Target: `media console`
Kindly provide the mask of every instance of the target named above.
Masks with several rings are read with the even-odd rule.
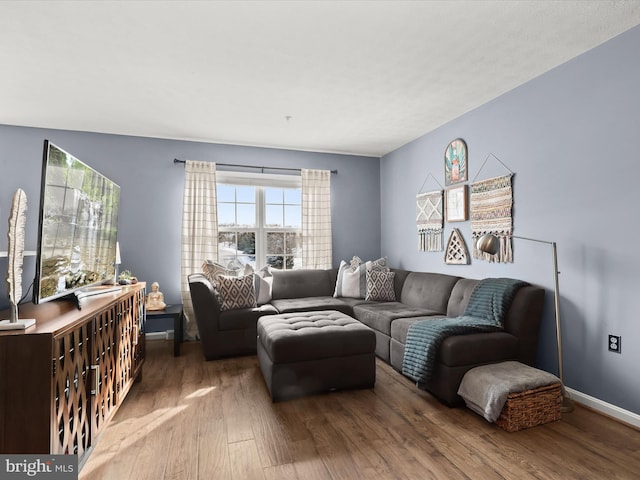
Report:
[[[144,333],[145,311],[145,282],[130,286],[120,287],[114,292],[82,298],[82,309],[78,310],[74,301],[69,299],[20,306],[20,317],[36,318],[36,325],[20,332],[0,332],[0,454],[77,454],[81,467],[99,436],[124,400],[134,381],[141,376],[145,353]]]

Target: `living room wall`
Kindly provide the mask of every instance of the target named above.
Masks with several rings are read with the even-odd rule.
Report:
[[[392,265],[408,269],[440,272],[476,278],[505,276],[523,279],[547,288],[546,309],[538,358],[539,367],[556,373],[556,360],[551,249],[545,244],[514,240],[514,264],[497,264],[473,259],[470,266],[445,265],[442,253],[419,252],[416,247],[415,195],[430,172],[444,185],[443,158],[446,145],[459,136],[467,142],[469,155],[469,182],[508,173],[490,153],[514,172],[514,234],[558,243],[565,382],[572,389],[640,415],[640,383],[636,374],[640,359],[640,326],[637,301],[640,255],[635,243],[640,235],[637,206],[640,202],[640,167],[637,141],[640,122],[640,63],[634,60],[640,47],[640,27],[635,28],[429,133],[381,158],[382,253],[388,255]],[[470,222],[445,223],[445,243],[453,227],[460,229],[468,248],[472,248]],[[610,353],[607,348],[607,334],[622,335],[622,354]],[[424,190],[438,188],[434,182],[428,182]],[[479,171],[488,155],[486,166]]]
[[[168,303],[180,303],[180,246],[184,165],[172,163],[174,158],[210,161],[233,164],[296,168],[337,169],[339,174],[331,176],[332,202],[333,257],[336,268],[341,259],[349,259],[355,254],[367,259],[380,257],[380,203],[379,190],[371,187],[380,184],[379,158],[181,141],[0,125],[0,220],[6,229],[12,195],[18,187],[26,192],[28,203],[25,250],[36,250],[37,242],[43,140],[48,139],[116,182],[121,186],[121,202],[119,214],[119,239],[122,257],[121,269],[128,269],[142,281],[158,281]],[[25,294],[35,274],[35,257],[25,257],[23,287]],[[0,308],[7,308],[6,281],[0,284]],[[7,234],[0,234],[0,250],[7,250]],[[0,272],[6,272],[7,258],[0,258]]]

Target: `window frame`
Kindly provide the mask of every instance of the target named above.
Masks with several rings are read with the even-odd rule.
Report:
[[[265,188],[298,189],[302,190],[302,179],[300,175],[269,174],[245,172],[216,171],[216,188],[220,184],[255,187],[255,197],[256,215],[254,227],[218,227],[218,233],[233,232],[243,233],[248,232],[255,232],[255,271],[267,266],[267,233],[278,232],[302,234],[302,225],[298,228],[292,227],[269,227],[265,226],[266,214]],[[282,255],[285,260],[282,268],[286,268],[286,249]],[[300,204],[302,208],[302,195]],[[302,213],[300,219],[302,223]]]

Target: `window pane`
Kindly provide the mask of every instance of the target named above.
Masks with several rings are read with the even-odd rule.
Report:
[[[231,232],[221,232],[220,231],[218,240],[219,244],[219,248],[222,247],[231,247],[229,246],[235,245],[235,233]]]
[[[246,264],[251,265],[255,272],[256,268],[255,255],[252,256],[248,255],[241,255],[237,257],[238,262],[241,264],[243,269]]]
[[[219,203],[218,206],[218,222],[219,226],[230,226],[235,225],[235,204]]]
[[[300,255],[301,253],[302,239],[302,235],[299,233],[286,233],[286,243],[285,254],[296,254]]]
[[[269,232],[267,235],[267,254],[280,254],[284,253],[284,233],[273,232]]]
[[[280,256],[268,256],[267,259],[267,264],[274,268],[279,269],[283,269],[284,261],[284,257]]]
[[[235,240],[235,233],[229,232],[220,232],[218,240],[218,249],[219,263],[226,266],[230,261],[234,259],[236,255]]]
[[[255,204],[255,188],[248,186],[236,186],[236,202],[251,203]]]
[[[218,246],[219,254],[219,263],[231,269],[241,269],[247,264],[251,264],[255,269],[255,232],[220,232]]]
[[[286,269],[290,269],[289,270],[294,268],[294,261],[293,257],[288,256],[287,258],[286,256]]]
[[[301,228],[301,206],[290,206],[288,205],[284,207],[285,212],[284,227]]]
[[[255,232],[243,232],[237,234],[237,248],[239,255],[240,253],[255,255]]]
[[[244,227],[255,227],[255,204],[237,204],[237,225]]]
[[[265,227],[283,227],[283,211],[281,205],[267,205],[265,209]]]
[[[288,204],[292,204],[301,205],[301,189],[287,189],[285,190],[284,191],[284,203]]]
[[[217,195],[217,202],[235,202],[235,187],[231,185],[218,184],[216,185]]]
[[[265,199],[267,204],[283,204],[283,189],[265,188]]]

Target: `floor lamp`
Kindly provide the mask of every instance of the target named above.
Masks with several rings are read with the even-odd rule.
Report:
[[[561,411],[566,413],[573,411],[574,407],[572,400],[568,397],[564,391],[562,350],[561,325],[559,287],[559,275],[557,257],[557,249],[556,242],[552,242],[524,237],[514,235],[512,238],[551,245],[552,249],[552,254],[554,278],[554,298],[555,310],[556,332],[557,346],[558,368],[559,377],[563,386],[563,390]],[[485,234],[478,239],[476,246],[479,251],[493,255],[499,251],[500,247],[500,242],[497,237],[491,234]]]

